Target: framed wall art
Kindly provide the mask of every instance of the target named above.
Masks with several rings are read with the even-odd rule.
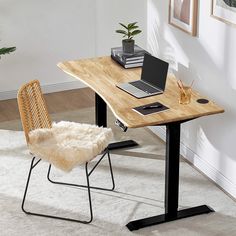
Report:
[[[231,24],[236,26],[236,0],[212,0],[212,8],[211,12],[212,16],[226,23]]]
[[[169,0],[169,24],[170,24],[180,29],[193,36],[196,36],[197,30],[197,14],[198,0]]]

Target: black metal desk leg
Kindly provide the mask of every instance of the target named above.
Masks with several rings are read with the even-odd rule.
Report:
[[[182,210],[178,210],[179,181],[179,169],[180,135],[180,123],[176,122],[177,123],[171,123],[166,125],[166,162],[165,185],[165,214],[150,217],[142,219],[129,222],[126,226],[131,231],[146,227],[176,220],[193,216],[207,213],[214,212],[214,210],[207,206],[203,205]]]
[[[96,93],[95,96],[95,117],[96,125],[100,126],[107,127],[107,106],[103,99]],[[111,150],[123,148],[136,146],[139,144],[132,140],[126,140],[124,141],[114,143],[110,143],[108,147],[110,151]]]
[[[107,127],[107,108],[106,104],[100,96],[96,93],[95,96],[95,117],[96,125],[100,126]]]
[[[171,123],[166,126],[166,163],[165,172],[166,170],[165,177],[165,213],[168,218],[173,218],[177,216],[178,203],[179,181],[179,164],[180,142],[180,123]]]

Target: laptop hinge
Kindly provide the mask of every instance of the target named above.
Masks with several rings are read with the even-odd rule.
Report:
[[[163,92],[163,90],[158,87],[156,87],[143,80],[141,80],[142,82],[155,89],[159,89],[158,90]]]

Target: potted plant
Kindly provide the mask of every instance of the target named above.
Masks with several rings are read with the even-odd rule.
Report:
[[[16,50],[16,47],[8,47],[10,48],[2,47],[4,48],[0,48],[0,57],[1,59],[1,55],[8,54]]]
[[[133,22],[126,25],[122,23],[118,23],[125,29],[116,30],[116,33],[123,34],[123,38],[125,38],[125,37],[127,38],[122,40],[122,44],[123,52],[126,53],[134,53],[134,48],[135,40],[134,42],[133,37],[142,32],[142,31],[138,29],[139,27],[138,25],[137,27],[137,22]]]

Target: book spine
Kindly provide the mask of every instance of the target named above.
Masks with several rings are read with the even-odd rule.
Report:
[[[115,49],[111,49],[111,55],[113,55],[115,57],[119,57],[120,60],[125,63],[129,61],[140,60],[144,59],[144,54],[147,52],[144,50],[140,51],[133,54],[124,54],[122,50],[121,49],[119,50]]]
[[[120,60],[119,57],[115,56],[114,57],[111,53],[111,58],[117,62],[122,66],[125,68],[132,68],[139,67],[143,65],[143,62],[135,63],[133,63],[127,64]]]
[[[131,68],[140,67],[144,64],[142,63],[134,63],[130,64],[125,64],[124,67],[127,68]]]
[[[142,62],[143,62],[144,58],[144,56],[138,57],[134,57],[130,58],[132,57],[126,58],[127,57],[117,55],[116,57],[117,57],[123,62],[126,64],[127,63]]]
[[[143,59],[139,59],[137,60],[130,60],[128,61],[126,60],[125,64],[129,64],[138,63],[143,63]]]
[[[144,58],[144,56],[137,56],[139,57],[134,57],[126,58],[126,61],[139,60],[143,60]]]

